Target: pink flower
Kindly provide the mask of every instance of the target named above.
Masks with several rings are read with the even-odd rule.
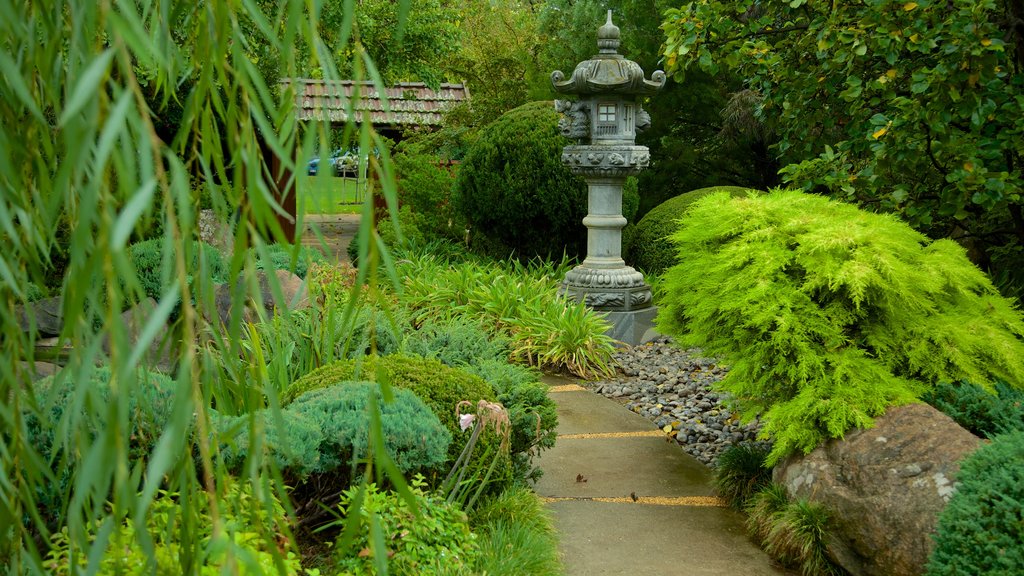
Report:
[[[462,431],[466,431],[468,429],[473,426],[473,423],[475,419],[475,415],[471,414],[463,414],[459,416],[459,424]]]

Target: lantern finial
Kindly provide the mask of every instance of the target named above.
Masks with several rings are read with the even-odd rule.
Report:
[[[617,54],[617,50],[620,44],[620,30],[612,21],[612,10],[609,9],[607,13],[607,20],[605,24],[598,29],[598,45],[600,54]]]

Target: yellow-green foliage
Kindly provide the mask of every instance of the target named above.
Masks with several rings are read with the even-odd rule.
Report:
[[[962,248],[950,240],[931,241],[891,215],[870,214],[849,205],[798,192],[777,191],[767,195],[734,199],[719,193],[699,201],[682,219],[679,231],[671,237],[683,259],[665,274],[657,326],[686,345],[699,345],[732,367],[720,386],[737,398],[746,415],[764,414],[763,436],[775,441],[770,464],[793,450],[809,451],[826,439],[840,437],[851,428],[872,426],[872,418],[890,406],[910,402],[939,382],[964,379],[989,386],[998,378],[1017,388],[1024,386],[1024,319],[1008,300],[1000,296],[988,278],[968,260]]]
[[[217,495],[218,515],[221,531],[215,536],[207,499],[185,502],[179,495],[161,492],[149,507],[142,530],[154,546],[152,559],[141,544],[139,530],[130,518],[112,526],[92,525],[87,536],[91,545],[101,536],[110,537],[98,560],[98,574],[159,575],[201,574],[212,576],[224,573],[239,574],[300,574],[301,568],[297,552],[287,533],[285,510],[266,483],[253,484],[226,477]],[[51,547],[43,565],[47,573],[61,576],[85,572],[91,551],[78,545],[65,528],[51,537]]]
[[[433,411],[452,435],[453,441],[449,449],[449,455],[453,462],[461,451],[467,436],[459,427],[456,415],[456,405],[463,400],[468,400],[475,406],[480,399],[495,401],[496,395],[493,388],[481,378],[462,370],[445,366],[439,360],[405,355],[390,355],[381,357],[368,356],[359,360],[359,377],[367,380],[386,381],[397,387],[412,391]],[[353,380],[357,367],[357,360],[342,360],[317,369],[296,381],[282,396],[282,402],[286,404],[307,392]]]

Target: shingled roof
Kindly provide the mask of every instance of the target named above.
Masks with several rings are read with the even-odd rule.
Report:
[[[434,90],[421,83],[400,83],[385,89],[386,106],[373,82],[360,82],[358,86],[359,98],[355,107],[356,112],[354,120],[359,123],[363,117],[362,111],[369,110],[371,122],[376,125],[440,125],[444,111],[456,104],[469,99],[468,89],[462,84],[442,84],[438,90]],[[296,107],[298,120],[328,120],[332,122],[344,122],[348,120],[346,109],[358,84],[353,81],[329,81],[309,79],[286,79],[281,81],[283,88],[293,83],[296,87]]]

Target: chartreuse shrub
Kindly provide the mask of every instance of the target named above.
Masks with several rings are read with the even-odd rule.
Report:
[[[459,168],[455,188],[456,208],[470,225],[471,245],[479,251],[478,243],[487,246],[484,252],[501,259],[513,254],[521,258],[560,256],[564,252],[574,256],[585,254],[587,229],[581,224],[587,209],[587,188],[583,180],[561,163],[562,148],[570,142],[557,131],[558,115],[549,101],[529,103],[508,112],[484,128]]]
[[[322,264],[327,261],[322,252],[317,248],[303,245],[295,246],[285,244],[275,243],[260,247],[253,247],[249,249],[250,255],[254,260],[257,269],[273,271],[274,270],[286,270],[292,272],[301,278],[305,278],[309,269],[312,264]]]
[[[128,249],[128,253],[144,295],[158,300],[170,284],[175,264],[173,259],[177,256],[171,251],[165,238],[156,238],[132,244]],[[192,273],[187,279],[190,286],[197,277],[213,283],[223,283],[227,280],[228,268],[220,252],[212,245],[199,241],[192,241],[188,244],[186,269]]]
[[[828,438],[839,438],[852,427],[868,427],[889,406],[912,402],[941,381],[967,380],[987,386],[999,378],[1016,388],[1024,387],[1024,317],[966,257],[963,248],[950,240],[931,241],[891,215],[873,214],[823,197],[796,192],[778,191],[765,195],[735,199],[722,192],[700,200],[685,214],[672,238],[682,259],[666,273],[658,288],[661,300],[657,326],[684,345],[698,345],[732,367],[720,386],[734,396],[746,417],[763,414],[762,436],[774,442],[768,465],[794,450],[808,452]]]
[[[521,574],[529,574],[535,576],[557,576],[563,573],[558,548],[557,538],[550,516],[535,493],[525,486],[515,486],[481,503],[470,512],[470,526],[478,536],[481,551],[474,568],[477,573],[498,576],[517,576]]]
[[[313,474],[329,474],[333,484],[344,485],[356,468],[356,461],[369,456],[369,394],[375,394],[380,411],[385,448],[399,470],[406,474],[437,470],[446,460],[451,435],[434,414],[417,396],[408,390],[394,389],[392,402],[383,402],[378,385],[365,382],[339,382],[338,384],[312,389],[296,397],[281,411],[280,428],[269,411],[235,417],[220,417],[215,421],[221,443],[221,456],[230,470],[240,470],[247,458],[253,457],[254,450],[262,448],[289,477],[301,480]],[[259,427],[262,444],[255,447],[251,441],[253,429]]]
[[[453,264],[428,254],[407,254],[399,268],[406,282],[399,302],[411,311],[415,323],[463,318],[484,327],[491,336],[502,336],[508,338],[510,358],[543,368],[568,371],[584,377],[609,373],[613,347],[611,339],[605,335],[607,324],[603,318],[583,305],[558,295],[558,283],[564,275],[565,264],[559,265],[539,263],[528,265],[513,263],[503,265],[490,262],[472,261]]]
[[[340,575],[378,574],[386,561],[387,573],[399,576],[441,575],[450,576],[474,575],[473,568],[480,553],[476,535],[470,530],[465,513],[439,496],[423,490],[425,483],[418,477],[412,480],[410,489],[416,503],[416,510],[412,509],[407,500],[396,493],[380,491],[375,484],[369,484],[360,499],[358,487],[345,491],[340,504],[342,518],[338,520],[339,525],[348,522],[350,515],[358,515],[354,541],[347,547],[338,546],[334,569]],[[377,530],[386,550],[387,558],[380,557],[371,543]]]
[[[963,461],[957,476],[958,487],[949,503],[939,516],[938,525],[934,536],[935,544],[926,572],[927,576],[951,576],[968,574],[980,576],[1006,576],[1024,573],[1024,451],[1024,431],[1018,431],[996,437],[990,444],[983,445]]]
[[[717,186],[690,191],[669,199],[650,210],[629,232],[623,231],[623,252],[626,262],[649,275],[660,275],[663,271],[676,263],[679,258],[676,248],[668,237],[678,229],[677,221],[694,202],[710,194],[724,191],[734,196],[743,196],[755,192],[746,188],[731,186]]]
[[[1012,388],[1001,381],[996,382],[993,393],[969,382],[943,382],[923,396],[923,400],[952,418],[963,427],[978,436],[990,438],[998,434],[1024,429],[1024,391]]]
[[[145,524],[140,527],[131,519],[105,524],[90,524],[88,538],[91,546],[101,535],[109,540],[97,559],[90,558],[91,550],[78,547],[65,528],[51,536],[49,552],[43,564],[48,573],[59,576],[84,573],[91,560],[98,574],[154,575],[173,576],[187,573],[213,576],[224,573],[241,574],[302,574],[297,550],[288,535],[286,512],[268,484],[242,482],[226,477],[217,496],[218,520],[221,531],[215,536],[207,498],[199,498],[186,503],[179,495],[161,491],[146,511]],[[143,532],[152,540],[154,552],[152,560],[139,543],[139,532]],[[201,556],[190,557],[192,543],[198,543]]]

